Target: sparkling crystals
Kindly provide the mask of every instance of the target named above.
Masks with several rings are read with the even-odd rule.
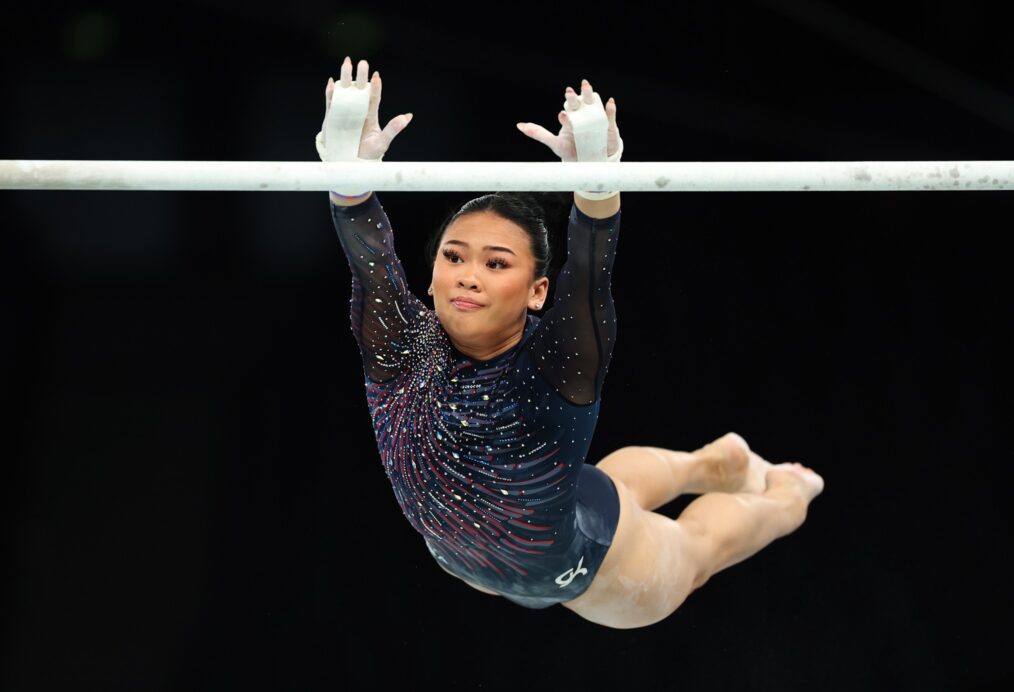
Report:
[[[567,398],[585,399],[598,370],[592,350],[597,344],[612,346],[612,333],[595,334],[609,306],[609,277],[601,273],[616,245],[595,240],[593,261],[564,269],[570,277],[557,297],[558,311],[533,340],[533,348],[510,360],[475,363],[450,349],[449,336],[437,315],[408,294],[391,243],[390,222],[382,215],[377,221],[362,222],[352,231],[338,218],[343,241],[360,241],[350,258],[367,249],[357,264],[360,278],[375,290],[358,295],[351,308],[362,308],[366,362],[375,371],[393,379],[367,381],[367,396],[382,458],[397,499],[414,527],[457,564],[480,572],[491,564],[510,569],[500,540],[511,534],[508,521],[527,527],[511,538],[521,545],[530,541],[530,529],[541,524],[547,538],[573,518],[555,498],[573,486],[597,409],[574,408]],[[568,395],[547,397],[548,388],[565,380],[558,393]],[[595,281],[584,281],[581,274],[595,273]],[[535,376],[536,371],[551,373],[552,377]],[[369,354],[383,354],[370,362]]]

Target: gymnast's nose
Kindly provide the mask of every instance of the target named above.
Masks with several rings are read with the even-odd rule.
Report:
[[[479,285],[473,274],[469,272],[463,272],[459,277],[457,283],[458,286],[465,289],[472,290],[477,289]]]

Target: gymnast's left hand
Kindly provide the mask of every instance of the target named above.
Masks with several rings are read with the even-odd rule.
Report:
[[[565,162],[577,162],[577,153],[573,130],[568,113],[577,110],[586,104],[591,105],[595,102],[595,92],[587,79],[583,79],[581,85],[581,92],[579,96],[572,87],[568,86],[565,91],[565,108],[558,113],[558,120],[561,126],[559,133],[555,135],[542,126],[528,122],[517,122],[517,128],[527,136],[546,145]],[[616,121],[617,106],[614,99],[610,97],[604,107],[607,118],[607,156],[612,156],[619,150],[621,140]]]

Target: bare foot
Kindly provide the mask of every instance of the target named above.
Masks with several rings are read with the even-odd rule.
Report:
[[[695,460],[687,480],[685,491],[694,494],[702,494],[710,492],[740,492],[748,478],[749,460],[749,448],[745,440],[737,434],[731,432],[692,453]]]
[[[749,451],[749,464],[744,485],[738,492],[760,494],[765,491],[767,485],[766,480],[766,474],[774,465],[761,457],[753,451]]]
[[[777,488],[781,486],[792,487],[799,492],[808,504],[824,490],[824,481],[822,477],[811,469],[795,462],[772,465],[766,475],[767,489]]]

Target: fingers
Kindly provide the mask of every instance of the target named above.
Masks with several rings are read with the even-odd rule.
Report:
[[[382,84],[379,71],[375,71],[369,85],[371,89],[366,124],[367,128],[379,127],[379,105],[381,98]]]
[[[382,135],[385,139],[388,145],[400,132],[404,130],[411,121],[413,117],[413,113],[407,113],[394,117],[382,131]]]
[[[533,123],[517,123],[517,128],[527,136],[552,148],[554,147],[557,137],[541,126]]]
[[[565,91],[566,105],[566,109],[571,111],[576,110],[583,104],[592,105],[595,101],[595,93],[590,82],[586,79],[582,79],[580,96],[577,94],[574,89],[568,86]]]
[[[369,74],[369,63],[365,60],[360,60],[358,64],[358,68],[356,84],[356,88],[362,89],[366,87],[368,74]]]
[[[614,98],[611,97],[606,104],[605,109],[610,128],[617,129],[616,116],[616,104]]]
[[[340,81],[342,88],[347,88],[353,85],[353,64],[350,56],[346,56],[342,64]],[[369,73],[369,66],[368,61],[364,60],[358,61],[355,87],[362,89],[366,87]]]
[[[594,103],[595,97],[595,93],[591,84],[587,79],[582,79],[580,96],[569,86],[566,90],[566,108],[571,111],[576,110],[582,105]],[[608,120],[609,126],[612,130],[617,130],[616,113],[616,106],[615,99],[610,97],[605,104],[605,109]],[[561,116],[561,124],[564,124],[564,120]]]
[[[352,63],[350,57],[346,56],[346,57],[342,64],[340,72],[340,82],[342,87],[345,88],[351,86],[352,80]]]
[[[573,88],[568,86],[565,91],[566,105],[568,110],[577,110],[580,106],[580,102],[578,97]]]

